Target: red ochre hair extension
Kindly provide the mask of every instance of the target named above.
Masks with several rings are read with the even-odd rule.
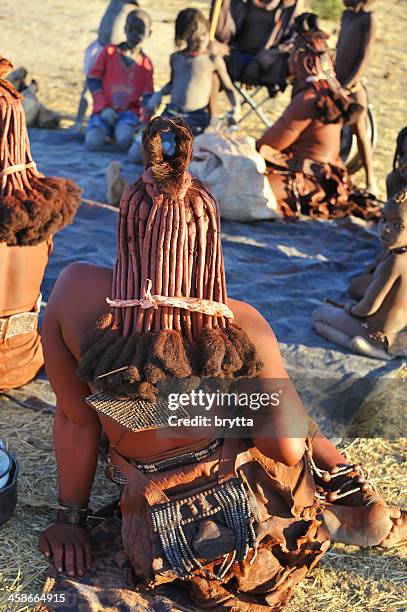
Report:
[[[31,155],[24,111],[22,103],[22,97],[9,82],[5,81],[1,77],[12,69],[11,63],[5,58],[0,58],[0,241],[10,246],[18,246],[35,245],[47,239],[72,221],[80,201],[81,189],[72,180],[53,177],[45,177],[37,171]]]
[[[146,169],[142,177],[125,192],[121,200],[117,234],[117,257],[113,272],[112,299],[141,299],[146,294],[148,278],[152,281],[151,295],[194,297],[227,304],[224,263],[221,245],[219,211],[216,201],[198,180],[192,178],[186,170],[192,155],[193,134],[181,119],[167,120],[156,116],[147,126],[143,136]],[[168,306],[142,310],[141,305],[123,308],[115,308],[100,318],[84,339],[81,348],[80,377],[94,384],[97,390],[155,401],[157,393],[157,384],[167,379],[228,378],[252,377],[258,374],[261,366],[252,343],[242,330],[225,318]],[[175,154],[167,157],[162,152],[161,134],[171,132],[175,140]]]
[[[337,123],[341,121],[345,123],[353,123],[363,111],[363,107],[353,101],[341,86],[337,79],[330,51],[327,44],[328,36],[321,30],[306,32],[298,32],[294,40],[293,48],[290,58],[291,66],[295,69],[296,77],[306,83],[301,88],[313,88],[317,94],[317,108],[318,118],[324,123]]]

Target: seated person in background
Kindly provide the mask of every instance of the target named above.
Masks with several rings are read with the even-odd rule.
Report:
[[[389,198],[407,187],[407,126],[399,132],[396,143],[396,148],[393,163],[393,170],[387,177],[386,181],[387,197]]]
[[[160,103],[163,96],[171,95],[171,100],[161,116],[168,117],[181,116],[188,125],[195,136],[203,132],[209,125],[210,121],[209,106],[212,90],[214,74],[218,76],[232,106],[231,118],[234,123],[240,119],[240,103],[238,93],[235,89],[228,74],[224,60],[209,51],[209,24],[202,12],[193,8],[188,8],[181,11],[177,16],[175,26],[175,43],[179,47],[186,42],[186,47],[172,54],[170,58],[171,76],[170,81],[159,91],[152,96],[145,107],[152,113]],[[141,144],[139,139],[129,151],[129,156],[135,161],[140,159]]]
[[[119,147],[125,150],[129,148],[132,141],[136,126],[145,119],[141,104],[141,98],[143,94],[153,92],[153,68],[150,60],[141,49],[141,45],[144,39],[150,35],[151,21],[150,16],[144,10],[133,10],[127,17],[125,29],[126,41],[118,45],[107,45],[99,54],[90,72],[88,82],[93,98],[94,104],[93,113],[89,121],[85,138],[85,146],[91,150],[96,150],[103,146],[107,138],[114,138]]]
[[[319,30],[315,14],[306,14],[296,19],[298,30],[288,64],[290,73],[296,81],[292,100],[282,116],[265,133],[257,142],[257,148],[268,164],[268,180],[284,215],[295,216],[300,212],[315,217],[342,216],[349,213],[348,197],[351,192],[351,183],[340,157],[341,129],[345,121],[349,121],[361,108],[352,104],[336,80],[326,41],[328,36]]]
[[[79,204],[81,191],[75,183],[68,179],[44,176],[36,170],[36,165],[31,156],[21,95],[6,81],[1,78],[12,68],[10,61],[0,57],[0,140],[2,144],[2,155],[0,159],[0,390],[21,386],[33,379],[43,364],[41,341],[38,329],[38,319],[41,302],[40,288],[49,255],[52,249],[52,235],[71,222]]]
[[[376,35],[377,24],[375,14],[365,10],[372,0],[344,0],[345,10],[343,14],[336,52],[336,73],[340,83],[352,97],[354,101],[363,107],[363,112],[358,118],[354,125],[358,146],[366,176],[366,190],[376,196],[377,188],[373,165],[373,156],[372,145],[367,132],[367,122],[368,100],[367,91],[363,82],[363,78],[369,63]]]
[[[219,50],[223,49],[223,54],[232,56],[228,62],[234,79],[239,80],[243,79],[242,73],[249,62],[260,52],[265,48],[269,49],[289,40],[293,32],[294,17],[302,11],[303,0],[227,0],[223,2],[217,24],[215,35],[215,45]],[[214,11],[214,3],[212,3],[211,16]]]
[[[325,304],[314,311],[313,318],[315,329],[326,338],[340,345],[367,356],[384,359],[388,359],[399,356],[407,357],[407,188],[390,198],[383,210],[379,227],[381,242],[385,248],[374,263],[361,275],[353,278],[349,288],[349,294],[353,301],[341,307],[337,305]]]
[[[287,56],[285,49],[285,44],[292,36],[295,15],[301,13],[303,0],[225,0],[222,4],[218,20],[216,24],[215,39],[211,42],[211,46],[214,51],[225,58],[229,74],[234,81],[256,85],[260,83],[267,86],[270,95],[275,95],[277,90],[284,90],[286,86]],[[210,109],[212,115],[217,115],[217,98],[221,86],[219,79],[215,77]],[[215,2],[212,2],[211,13],[211,19],[214,19]]]
[[[406,537],[406,513],[381,503],[349,508],[341,504],[350,491],[327,472],[322,474],[322,482],[335,481],[336,490],[330,492],[328,509],[316,497],[315,468],[306,412],[282,364],[278,343],[268,323],[251,305],[227,298],[217,202],[187,171],[192,151],[192,134],[180,118],[172,121],[157,117],[148,124],[143,136],[146,172],[122,197],[118,231],[117,260],[113,270],[78,262],[62,272],[50,297],[44,320],[44,346],[49,377],[58,399],[54,428],[58,466],[60,507],[56,522],[41,534],[40,550],[52,559],[57,571],[69,573],[56,575],[56,587],[75,590],[75,609],[81,609],[81,597],[104,600],[112,594],[118,609],[127,608],[136,575],[140,589],[183,579],[198,609],[218,607],[244,609],[251,603],[266,605],[276,610],[288,602],[292,589],[322,557],[331,539],[355,544],[388,546]],[[176,433],[158,408],[160,382],[170,390],[192,388],[210,378],[233,380],[236,385],[249,384],[251,390],[284,389],[279,402],[247,439],[226,439],[223,431],[180,426]],[[109,440],[109,472],[112,480],[125,487],[121,498],[122,530],[119,520],[108,521],[94,540],[95,556],[103,554],[103,563],[91,563],[90,537],[86,528],[87,506],[95,473],[102,426]],[[326,439],[320,438],[326,460],[323,469],[328,471],[344,459]],[[167,157],[162,149],[162,135],[173,131],[177,152]],[[116,555],[124,545],[128,557]],[[120,397],[128,400],[123,412]]]
[[[100,23],[98,31],[98,38],[91,43],[86,49],[84,57],[84,65],[83,70],[86,76],[79,103],[75,126],[80,131],[90,101],[91,95],[88,86],[87,78],[93,65],[99,54],[106,45],[113,44],[119,44],[122,40],[125,23],[124,22],[129,12],[133,11],[140,3],[136,0],[110,0]]]

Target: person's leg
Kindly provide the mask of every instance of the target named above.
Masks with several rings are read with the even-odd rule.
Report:
[[[137,135],[134,139],[128,151],[128,157],[130,161],[134,163],[139,165],[143,163],[143,149],[141,141],[141,135]]]
[[[355,95],[355,101],[364,107],[364,111],[359,117],[354,126],[354,130],[356,135],[358,146],[366,176],[366,186],[369,193],[376,195],[377,191],[377,186],[373,166],[373,151],[370,139],[367,132],[368,108],[368,102],[366,90],[362,87]]]
[[[117,124],[115,130],[115,140],[119,148],[123,150],[128,150],[132,142],[134,134],[134,129],[132,126],[124,124]]]
[[[92,114],[89,120],[86,131],[85,138],[85,146],[88,150],[95,151],[101,148],[104,144],[106,140],[111,134],[112,129],[110,125],[105,121],[103,119],[100,114]]]
[[[373,358],[385,360],[391,360],[395,358],[395,356],[390,355],[384,348],[380,348],[373,345],[372,342],[363,337],[359,335],[352,338],[349,344],[349,348],[355,352],[359,354]]]
[[[296,200],[294,195],[289,188],[288,181],[289,180],[286,175],[269,172],[267,176],[271,189],[278,203],[280,211],[284,216],[291,217],[297,215]]]
[[[124,150],[128,150],[132,143],[136,128],[139,122],[138,118],[133,112],[129,111],[124,111],[119,114],[115,128],[114,134],[115,140],[119,148]]]
[[[329,326],[351,338],[355,336],[364,336],[367,334],[362,326],[361,327],[362,320],[348,314],[341,308],[336,307],[330,304],[324,304],[319,307],[313,312],[312,316],[314,324],[317,323],[321,323]]]
[[[323,336],[330,341],[338,345],[348,349],[350,348],[350,344],[352,337],[340,331],[334,327],[328,324],[318,321],[314,321],[314,326],[319,335]]]
[[[85,146],[88,150],[93,151],[98,150],[103,147],[106,139],[106,135],[104,131],[100,128],[96,127],[92,127],[87,130],[85,137]]]
[[[348,314],[342,309],[329,304],[325,304],[315,310],[312,315],[314,326],[317,332],[332,342],[349,349],[355,352],[372,358],[383,359],[389,359],[391,358],[380,344],[373,341],[369,336],[366,329],[361,325],[362,320]]]

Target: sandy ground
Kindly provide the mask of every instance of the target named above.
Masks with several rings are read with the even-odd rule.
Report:
[[[93,40],[104,5],[104,0],[2,0],[0,7],[0,53],[9,57],[16,66],[24,65],[39,82],[41,101],[71,117],[75,112],[83,78],[81,70],[84,49]],[[21,460],[21,474],[19,486],[20,501],[16,515],[2,530],[0,548],[0,610],[27,610],[24,606],[10,603],[10,593],[35,593],[40,591],[46,566],[36,549],[37,534],[51,521],[55,502],[56,469],[52,449],[51,431],[52,419],[49,414],[25,410],[13,402],[0,400],[1,419],[0,436],[8,439]],[[400,612],[407,609],[407,577],[406,546],[386,552],[335,546],[328,553],[320,566],[298,587],[288,608],[289,612],[335,611],[339,610],[360,612],[364,610]],[[379,17],[380,31],[369,75],[371,101],[375,108],[379,126],[379,141],[374,162],[383,194],[385,176],[391,167],[395,138],[400,128],[407,123],[405,103],[407,56],[405,41],[407,0],[375,0],[374,7]],[[381,483],[383,493],[390,502],[407,506],[406,440],[389,441],[377,439],[357,441],[350,450],[353,460],[363,460],[373,467],[374,484]],[[163,2],[151,0],[143,3],[153,16],[154,34],[144,47],[154,61],[157,85],[162,85],[167,77],[168,55],[173,47],[173,20],[177,11],[188,5],[178,0]],[[107,486],[100,469],[93,497],[94,507],[98,508],[112,498],[113,490]],[[245,124],[246,131],[257,135],[261,128],[255,120]],[[283,95],[271,108],[276,116],[288,97]],[[207,10],[209,3],[201,1],[188,4]],[[332,31],[335,24],[327,24]]]

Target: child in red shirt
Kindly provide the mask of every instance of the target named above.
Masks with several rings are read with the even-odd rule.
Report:
[[[141,49],[142,41],[150,35],[151,18],[144,10],[135,10],[128,14],[125,28],[126,42],[116,45],[107,45],[99,54],[89,74],[88,80],[94,103],[93,113],[89,121],[85,139],[85,146],[91,150],[97,150],[104,144],[107,138],[114,138],[119,147],[125,150],[129,148],[137,125],[145,119],[142,109],[141,100],[143,94],[153,92],[153,68],[150,60]]]

